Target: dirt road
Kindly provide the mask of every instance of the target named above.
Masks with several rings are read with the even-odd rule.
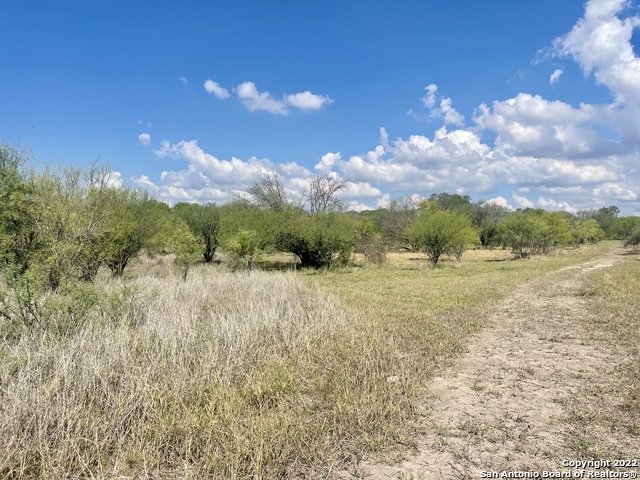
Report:
[[[606,389],[608,373],[614,363],[615,350],[606,351],[587,339],[579,321],[585,314],[585,299],[577,294],[586,277],[596,269],[607,268],[624,259],[613,250],[609,254],[595,261],[547,274],[519,288],[510,296],[495,306],[489,324],[479,333],[470,338],[467,353],[455,364],[431,380],[424,403],[417,448],[402,455],[405,460],[398,464],[373,462],[363,464],[345,478],[390,479],[466,479],[484,478],[482,472],[524,471],[565,471],[561,460],[589,460],[580,457],[581,434],[570,421],[571,416],[581,414],[578,399],[583,396],[585,385],[601,385]],[[619,455],[639,458],[640,439],[636,437],[612,439],[611,445]]]

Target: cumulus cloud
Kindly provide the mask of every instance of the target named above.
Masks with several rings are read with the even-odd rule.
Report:
[[[556,55],[570,58],[578,63],[586,75],[593,74],[596,82],[609,88],[616,100],[616,108],[610,109],[614,116],[611,121],[624,140],[640,142],[640,122],[636,121],[640,113],[640,59],[636,56],[631,42],[634,29],[640,26],[640,17],[636,15],[623,17],[631,3],[626,0],[591,0],[586,4],[584,16],[577,22],[569,33],[554,40],[552,52]]]
[[[632,190],[624,188],[620,185],[615,183],[606,183],[593,189],[592,193],[595,197],[600,198],[612,198],[618,200],[629,201],[633,201],[638,199],[638,194]]]
[[[182,201],[223,202],[230,200],[240,192],[244,191],[252,183],[262,175],[275,170],[281,170],[286,173],[288,191],[293,196],[300,195],[304,186],[300,182],[298,177],[303,179],[312,177],[312,172],[294,162],[277,165],[266,159],[261,159],[254,157],[244,160],[234,157],[229,160],[224,160],[204,151],[195,140],[172,143],[166,140],[162,140],[159,148],[152,152],[158,157],[186,161],[186,169],[162,172],[159,181],[153,181],[147,176],[138,177],[133,181],[138,185],[148,190],[159,198],[170,203]]]
[[[314,168],[319,171],[331,171],[331,170],[337,162],[341,161],[341,156],[339,152],[335,153],[329,152],[321,157],[321,161],[316,164]]]
[[[316,111],[321,109],[325,106],[333,103],[333,99],[326,95],[318,95],[308,91],[285,95],[281,100],[273,97],[268,91],[260,92],[257,87],[253,82],[244,82],[234,89],[243,105],[251,112],[262,111],[285,116],[289,114],[289,107],[294,107],[304,112]]]
[[[288,104],[304,111],[320,110],[323,106],[333,103],[333,99],[327,96],[323,96],[314,94],[309,91],[288,95],[284,98]]]
[[[153,181],[151,181],[149,177],[145,175],[141,175],[141,176],[133,179],[134,183],[142,188],[146,189],[148,191],[153,194],[158,194],[160,189]]]
[[[512,193],[512,198],[517,206],[520,208],[534,208],[535,204],[531,201],[525,197],[514,193],[513,195]]]
[[[143,146],[147,147],[150,145],[151,139],[151,135],[148,133],[143,133],[138,136],[139,143],[140,142]]]
[[[513,210],[513,208],[504,197],[500,196],[497,196],[497,197],[486,200],[485,203],[491,205],[495,205],[507,208]]]
[[[421,101],[428,110],[431,118],[441,118],[444,122],[445,125],[449,125],[464,126],[464,116],[453,108],[451,98],[447,97],[439,97],[437,93],[438,88],[436,84],[431,84],[424,88],[426,92],[425,97],[421,97]],[[413,110],[409,110],[408,114],[419,120],[420,115],[415,113]],[[439,99],[439,106],[435,106],[438,104]]]
[[[586,4],[584,15],[567,35],[557,38],[553,43],[558,54],[570,57],[578,63],[586,74],[594,73],[596,81],[605,85],[618,95],[619,99],[640,103],[640,59],[635,55],[631,41],[633,29],[640,26],[640,17],[632,16],[623,19],[619,17],[630,4],[629,0],[592,0]]]
[[[345,188],[340,191],[338,196],[342,199],[358,200],[374,198],[378,198],[382,196],[382,191],[366,182],[346,182]]]
[[[556,84],[559,80],[564,71],[563,69],[557,69],[551,74],[549,79],[550,85],[552,85]]]
[[[230,95],[228,90],[222,87],[216,82],[210,79],[209,79],[204,82],[204,87],[207,92],[214,95],[220,99],[227,99]]]
[[[183,76],[182,77],[181,75],[180,80],[183,85],[187,85],[189,83],[187,78]]]
[[[350,201],[352,202],[347,202],[345,206],[346,210],[351,211],[360,212],[369,210],[373,210],[374,209],[370,206],[363,203],[360,203],[356,201]]]
[[[601,137],[596,130],[595,125],[606,125],[609,114],[606,107],[582,104],[577,108],[560,101],[549,101],[538,95],[519,93],[516,97],[502,101],[494,101],[491,108],[484,104],[477,108],[473,119],[477,127],[484,130],[491,130],[497,133],[496,149],[507,149],[511,152],[522,155],[545,156],[553,156],[561,158],[597,158],[621,151],[621,145],[613,141]]]
[[[121,173],[116,171],[112,171],[107,173],[103,180],[106,186],[110,188],[122,188],[124,184]]]
[[[424,97],[421,98],[422,102],[427,109],[431,109],[434,108],[436,101],[436,94],[438,87],[434,84],[429,84],[425,89],[426,93]]]
[[[288,112],[286,102],[273,98],[269,92],[259,92],[256,86],[253,82],[244,82],[236,87],[235,91],[244,106],[251,112],[260,111],[266,111],[270,113],[287,116]]]

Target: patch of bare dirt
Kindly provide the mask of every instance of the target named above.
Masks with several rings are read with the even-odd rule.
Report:
[[[581,316],[585,315],[585,300],[576,294],[587,274],[596,269],[607,268],[622,258],[611,254],[605,258],[576,267],[566,268],[545,276],[519,288],[508,298],[496,305],[489,324],[478,334],[470,338],[467,353],[454,365],[431,380],[423,407],[423,419],[419,428],[422,433],[416,441],[416,449],[404,456],[405,460],[399,463],[368,462],[341,478],[394,479],[450,479],[481,478],[482,471],[567,471],[561,464],[562,459],[589,460],[580,457],[579,438],[569,419],[575,412],[577,398],[584,394],[586,385],[605,384],[612,364],[612,352],[606,352],[587,342],[579,324]],[[631,456],[640,451],[640,442],[638,437],[617,442],[625,447],[619,453]]]

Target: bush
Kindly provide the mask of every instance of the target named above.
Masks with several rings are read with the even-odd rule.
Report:
[[[418,250],[426,253],[432,265],[436,266],[442,254],[449,252],[455,254],[457,259],[461,259],[464,249],[478,241],[478,236],[469,218],[462,214],[445,210],[436,210],[428,206],[425,210],[421,211],[418,217],[405,231],[405,235],[411,244],[416,246]]]
[[[189,269],[199,261],[202,257],[201,253],[203,250],[203,238],[196,236],[183,220],[179,218],[171,222],[172,230],[169,240],[169,246],[175,255],[174,264],[180,272],[182,279],[186,281]],[[208,247],[204,246],[206,262],[206,254]]]
[[[546,222],[540,216],[527,212],[515,212],[506,217],[498,226],[499,236],[503,244],[511,249],[516,258],[525,258],[537,251],[540,251],[542,245],[544,245],[548,240],[550,229]]]
[[[225,246],[225,250],[231,254],[233,261],[232,268],[242,267],[250,270],[261,251],[262,238],[258,232],[251,230],[240,230]]]
[[[174,208],[175,213],[185,222],[193,235],[201,240],[203,245],[203,250],[202,254],[206,263],[210,263],[220,242],[220,214],[218,208],[213,204],[200,205],[198,204],[178,203]]]
[[[369,219],[360,220],[356,233],[356,252],[363,254],[367,262],[376,265],[382,265],[386,260],[386,247],[381,232],[378,231],[375,224]]]
[[[325,268],[347,264],[354,250],[356,225],[350,217],[344,214],[319,212],[310,217],[305,214],[288,213],[281,217],[281,230],[277,236],[276,247],[284,251],[290,252],[297,256],[302,267]]]
[[[122,276],[126,267],[131,259],[135,258],[151,239],[162,230],[167,220],[169,207],[164,204],[149,198],[146,193],[129,190],[113,190],[112,212],[100,240],[100,248],[105,258],[105,262],[115,276]]]
[[[580,245],[588,243],[595,243],[603,239],[606,235],[596,220],[592,219],[588,220],[574,220],[571,231],[574,244]]]
[[[629,236],[625,239],[624,244],[625,247],[631,247],[632,249],[636,249],[636,248],[640,242],[640,228],[637,228],[629,234]]]

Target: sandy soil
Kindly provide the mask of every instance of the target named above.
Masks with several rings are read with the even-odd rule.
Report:
[[[577,441],[575,427],[568,420],[576,407],[575,399],[584,394],[585,385],[607,384],[607,374],[615,363],[612,351],[606,352],[587,340],[578,322],[585,313],[584,298],[576,295],[585,277],[593,270],[608,267],[623,258],[612,251],[608,256],[576,267],[568,267],[544,276],[519,288],[508,298],[496,305],[489,325],[470,339],[467,353],[453,366],[443,371],[430,382],[422,409],[422,419],[418,428],[421,434],[416,440],[416,449],[400,454],[404,460],[399,463],[368,460],[340,478],[395,479],[449,479],[482,478],[482,472],[511,470],[530,471],[567,471],[562,466],[562,459],[585,460],[574,447]],[[614,442],[617,454],[638,458],[640,450],[640,438],[618,438]]]

